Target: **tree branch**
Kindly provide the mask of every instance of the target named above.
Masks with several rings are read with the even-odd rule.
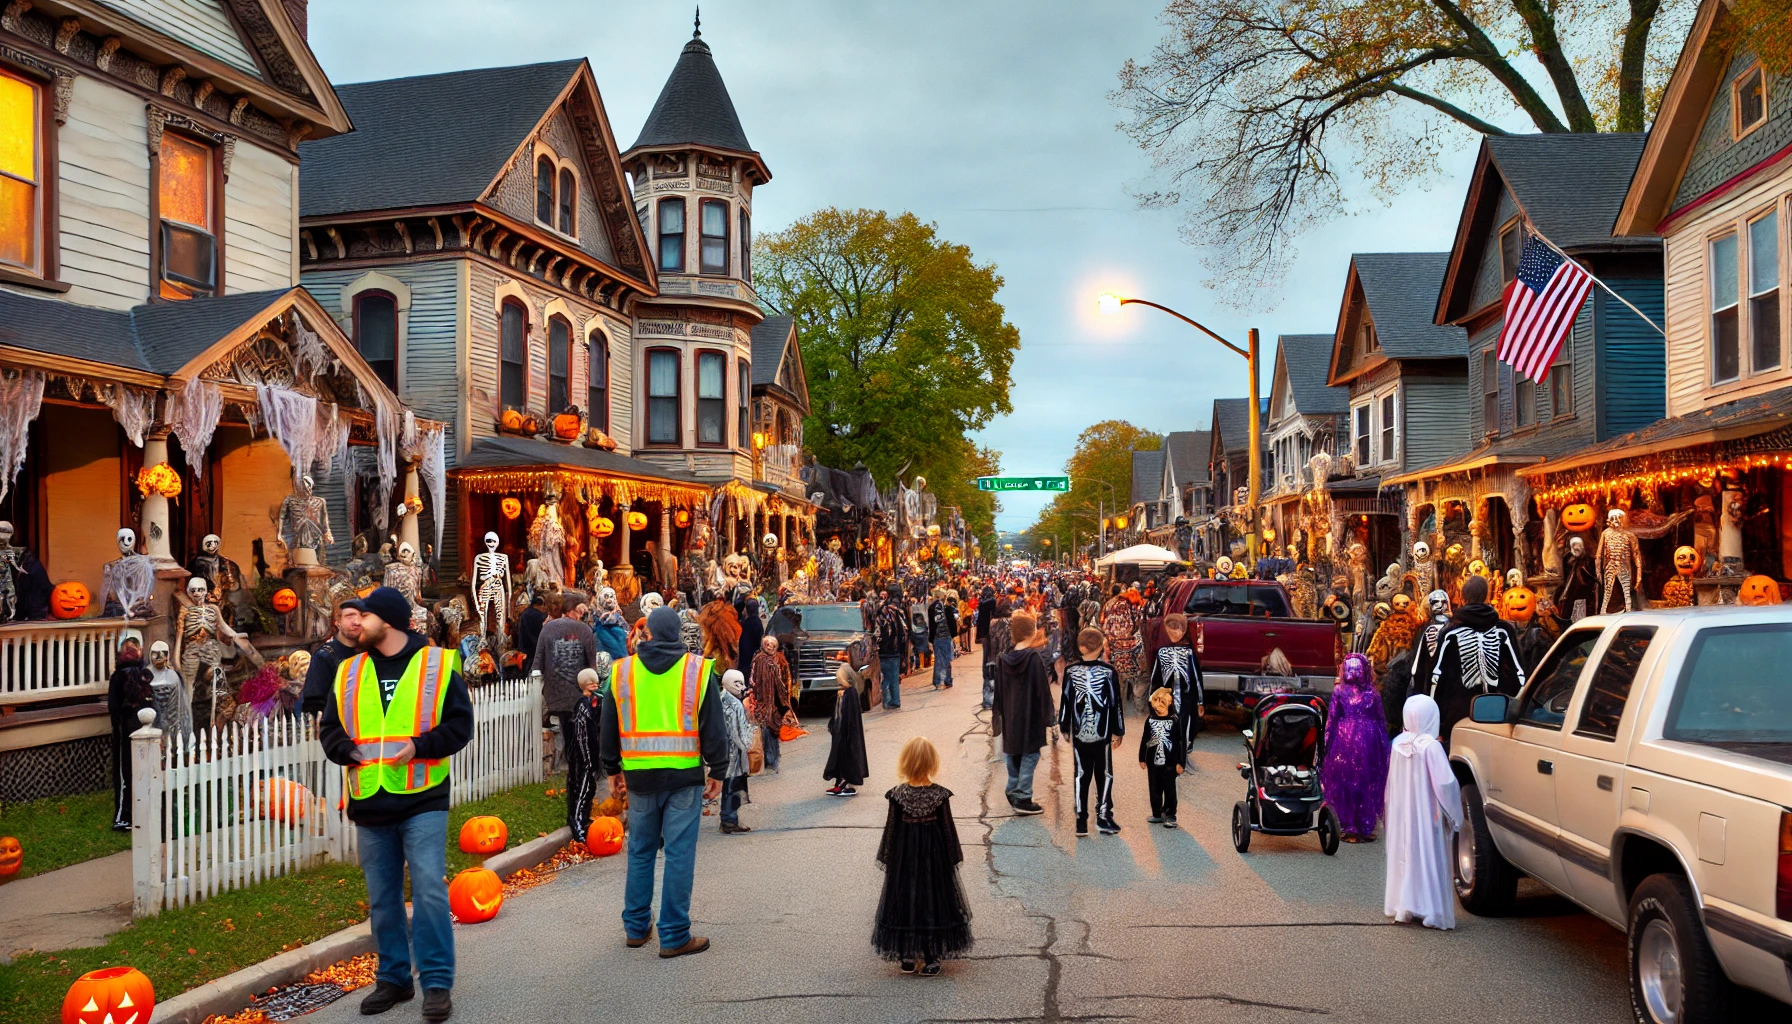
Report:
[[[1572,66],[1563,49],[1556,27],[1554,10],[1538,0],[1511,0],[1514,9],[1525,23],[1530,34],[1532,51],[1549,76],[1568,119],[1568,127],[1574,132],[1596,132],[1598,128],[1586,101]]]
[[[1484,31],[1452,0],[1432,0],[1433,5],[1445,15],[1468,39],[1476,55],[1473,59],[1495,77],[1540,130],[1546,132],[1564,132],[1568,130],[1543,98],[1505,58]]]
[[[1471,129],[1484,135],[1501,136],[1509,134],[1505,130],[1437,97],[1397,83],[1387,85],[1387,91],[1432,107],[1458,121]]]

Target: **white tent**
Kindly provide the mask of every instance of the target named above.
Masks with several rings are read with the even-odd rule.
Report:
[[[1099,569],[1105,569],[1114,565],[1135,565],[1148,571],[1155,571],[1172,564],[1186,562],[1174,552],[1160,546],[1149,544],[1140,544],[1113,552],[1097,560],[1095,565]]]

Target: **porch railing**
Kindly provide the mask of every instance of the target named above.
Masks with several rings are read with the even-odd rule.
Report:
[[[126,628],[141,628],[145,622],[133,619],[80,619],[18,623],[0,626],[0,705],[56,698],[103,695],[115,664],[119,637]]]

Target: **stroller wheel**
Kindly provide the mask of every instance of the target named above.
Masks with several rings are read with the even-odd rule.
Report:
[[[1235,847],[1240,853],[1247,852],[1250,844],[1251,834],[1249,811],[1245,801],[1235,803],[1232,819],[1232,836]]]
[[[1322,808],[1318,828],[1322,852],[1328,856],[1335,855],[1339,847],[1341,832],[1341,825],[1335,812],[1329,805]]]

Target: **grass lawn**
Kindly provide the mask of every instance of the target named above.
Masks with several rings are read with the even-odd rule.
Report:
[[[367,909],[364,879],[356,864],[330,864],[301,873],[285,876],[138,922],[112,935],[100,946],[30,956],[0,967],[0,1021],[34,1024],[59,1019],[61,1001],[69,985],[83,972],[126,963],[146,973],[161,1000],[364,920]],[[492,813],[506,820],[512,847],[560,827],[564,821],[564,776],[553,776],[543,783],[522,786],[452,809],[448,842],[449,875],[480,861],[457,850],[458,828],[469,816]],[[61,819],[76,814],[71,800],[67,816],[56,814],[56,801],[48,801],[50,818]],[[5,822],[10,825],[17,813],[36,804],[7,808]],[[26,839],[26,871],[31,870],[31,839]],[[104,794],[107,825],[110,817],[110,794]],[[47,833],[19,831],[21,838]]]
[[[107,791],[41,799],[29,802],[9,804],[0,809],[0,835],[16,836],[21,842],[24,853],[23,865],[15,880],[130,849],[130,833],[112,831],[112,794]]]

